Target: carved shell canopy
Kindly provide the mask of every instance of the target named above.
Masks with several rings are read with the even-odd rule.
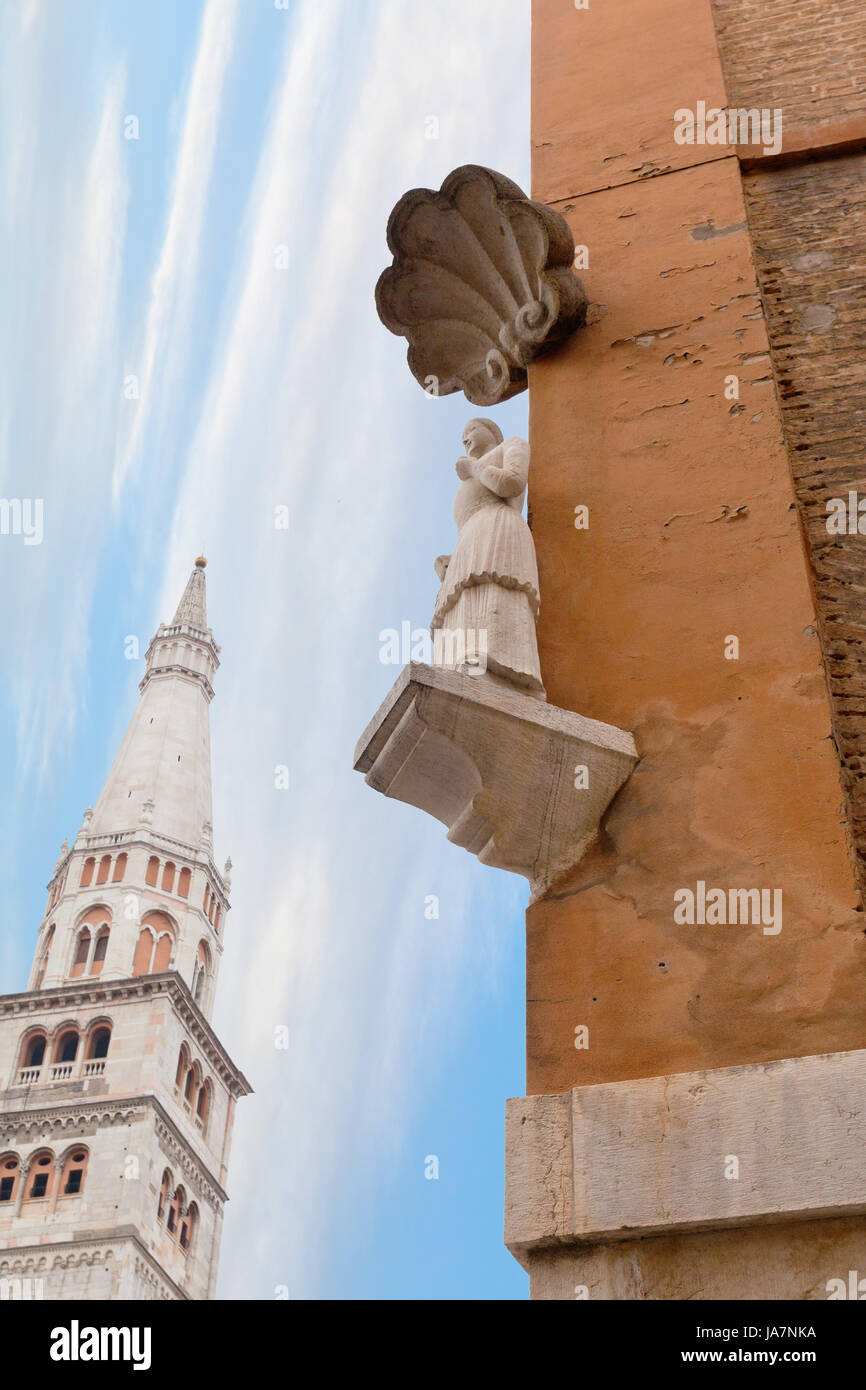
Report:
[[[427,189],[410,190],[399,200],[389,219],[386,239],[395,259],[376,284],[377,312],[388,330],[409,340],[407,360],[414,376],[430,394],[443,395],[462,389],[473,404],[489,406],[527,389],[527,364],[584,324],[587,304],[583,286],[573,272],[574,240],[563,217],[547,205],[529,200],[517,185],[496,171],[467,164],[450,173],[438,193]]]

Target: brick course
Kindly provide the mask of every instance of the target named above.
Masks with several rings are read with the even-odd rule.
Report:
[[[854,114],[866,114],[866,14],[862,0],[711,0],[729,100],[731,106],[782,108],[783,123],[793,127],[829,123]]]

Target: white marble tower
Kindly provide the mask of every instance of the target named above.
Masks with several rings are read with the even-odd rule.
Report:
[[[209,1025],[231,894],[229,860],[220,873],[213,857],[209,708],[220,651],[207,624],[204,558],[197,561],[170,626],[161,624],[148,648],[141,697],[94,810],[88,809],[71,849],[64,844],[50,882],[27,992],[0,996],[0,1280],[14,1280],[6,1292],[56,1299],[211,1299],[214,1294],[234,1104],[251,1089]]]

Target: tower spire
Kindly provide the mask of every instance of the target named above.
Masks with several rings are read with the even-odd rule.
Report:
[[[204,556],[197,559],[170,625],[160,624],[148,647],[140,699],[95,808],[89,835],[116,833],[146,823],[155,832],[181,842],[196,850],[213,848],[209,839],[212,813],[209,708],[220,651],[207,624]]]
[[[65,840],[51,879],[27,992],[0,999],[0,1127],[4,1135],[0,1179],[0,1250],[14,1248],[17,1271],[45,1273],[46,1297],[61,1299],[212,1299],[226,1194],[224,1190],[235,1101],[251,1089],[210,1024],[230,902],[230,882],[217,870],[213,853],[209,709],[219,652],[206,621],[204,558],[198,559],[171,624],[161,624],[148,647],[140,698],[93,813],[89,808],[71,847]],[[135,1181],[128,1181],[130,1149],[135,1154]]]
[[[204,556],[199,556],[195,562],[195,566],[188,580],[186,587],[178,605],[171,626],[186,625],[202,631],[207,631],[205,570],[207,562]]]

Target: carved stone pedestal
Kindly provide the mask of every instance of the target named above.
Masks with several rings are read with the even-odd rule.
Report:
[[[354,766],[376,790],[428,812],[448,827],[448,838],[473,853],[486,864],[526,876],[536,897],[579,860],[599,829],[601,817],[638,760],[633,738],[625,731],[558,708],[478,676],[412,662],[404,670],[357,744]]]

